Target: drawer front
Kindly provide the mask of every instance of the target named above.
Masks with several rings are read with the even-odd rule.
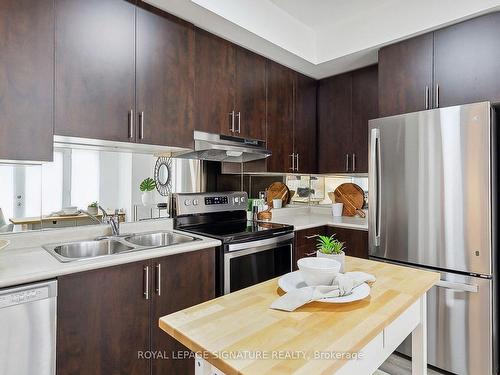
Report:
[[[318,234],[319,235],[328,235],[328,226],[321,226],[319,227],[310,228],[298,231],[297,231],[295,235],[296,241],[296,248],[307,247],[314,249],[315,247]]]

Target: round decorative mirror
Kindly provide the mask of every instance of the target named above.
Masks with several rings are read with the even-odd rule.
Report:
[[[158,157],[155,167],[154,175],[156,184],[157,191],[163,196],[167,196],[171,192],[172,188],[171,183],[171,170],[172,162],[171,158],[165,157]]]

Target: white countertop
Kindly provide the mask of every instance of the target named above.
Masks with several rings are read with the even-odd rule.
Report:
[[[11,241],[9,247],[0,251],[0,288],[55,278],[62,275],[149,259],[186,252],[194,251],[222,245],[220,241],[201,236],[193,235],[201,240],[195,242],[108,256],[98,258],[62,263],[41,247],[46,244],[91,239],[100,236],[109,234],[109,228],[105,226],[87,226],[73,228],[39,231],[7,235],[1,237]],[[334,218],[329,207],[289,207],[273,210],[272,222],[293,225],[296,231],[325,225],[360,230],[368,230],[367,219],[356,217],[342,217]],[[171,219],[122,224],[121,233],[135,233],[159,230],[170,230],[174,227]]]
[[[103,226],[93,226],[80,229],[75,228],[41,231],[30,233],[8,235],[11,245],[6,249],[0,251],[0,288],[55,278],[62,275],[138,261],[214,247],[222,245],[220,241],[200,236],[189,234],[201,240],[188,243],[159,248],[143,250],[128,253],[111,255],[98,258],[61,263],[40,246],[44,244],[95,238],[95,237],[108,234],[108,228]],[[167,230],[172,229],[172,221],[167,219],[151,222],[122,225],[122,232],[144,232],[156,230]]]
[[[367,218],[362,218],[357,216],[353,217],[341,216],[343,217],[333,217],[330,207],[288,207],[280,209],[273,209],[271,222],[283,224],[293,225],[296,231],[325,225],[329,226],[368,231],[368,223]]]

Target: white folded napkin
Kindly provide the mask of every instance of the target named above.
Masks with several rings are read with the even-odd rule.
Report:
[[[274,309],[286,311],[293,311],[302,306],[310,302],[320,300],[324,298],[328,298],[344,296],[351,294],[353,289],[365,282],[373,282],[377,279],[372,275],[367,273],[355,271],[357,272],[347,272],[343,274],[338,274],[331,285],[319,286],[309,286],[291,291],[285,294],[274,301],[270,307]]]

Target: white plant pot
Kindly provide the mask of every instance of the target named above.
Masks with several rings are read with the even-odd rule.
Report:
[[[332,259],[338,261],[341,265],[341,267],[339,271],[340,273],[344,273],[345,255],[344,251],[339,254],[325,254],[319,251],[317,251],[317,257],[322,257]]]
[[[143,192],[141,196],[141,199],[144,206],[152,205],[154,202],[154,191],[151,191],[147,192]]]
[[[92,207],[88,206],[87,208],[87,212],[92,215],[97,215],[98,213],[98,208],[96,207]]]

